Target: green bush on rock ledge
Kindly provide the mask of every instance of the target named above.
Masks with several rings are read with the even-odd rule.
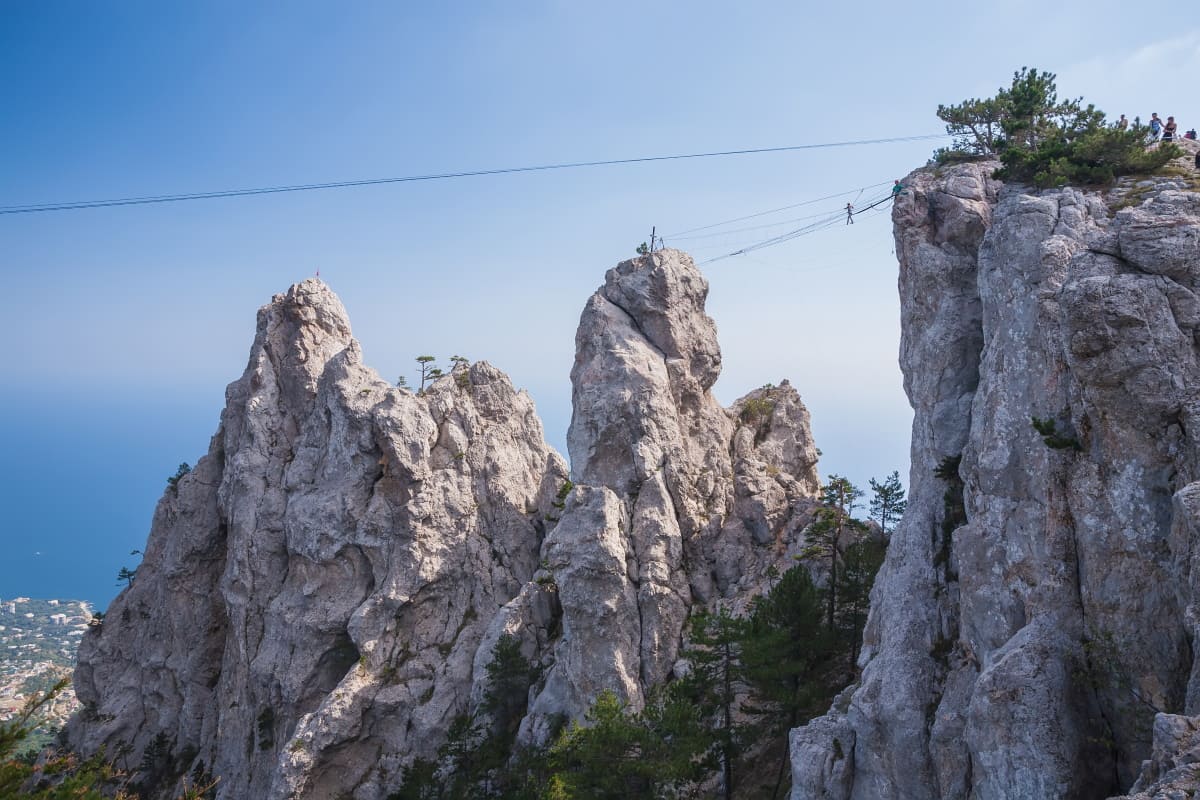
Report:
[[[951,147],[935,152],[935,160],[944,164],[980,157],[997,157],[1003,165],[993,174],[996,179],[1032,183],[1040,187],[1105,184],[1122,175],[1153,173],[1184,152],[1169,142],[1148,149],[1149,130],[1138,123],[1125,130],[1106,124],[1104,113],[1091,105],[1083,106],[1082,98],[1058,101],[1054,74],[1024,67],[1015,73],[1010,87],[987,99],[969,99],[952,106],[939,105],[937,114],[946,124],[946,131],[957,138]]]

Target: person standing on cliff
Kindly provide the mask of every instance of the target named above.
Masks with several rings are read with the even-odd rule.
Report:
[[[899,180],[895,180],[894,185],[892,188],[892,199],[895,200],[899,197],[902,192],[904,187]]]
[[[1158,141],[1161,135],[1162,127],[1162,122],[1155,111],[1152,116],[1149,122],[1149,127],[1153,141]]]
[[[1123,113],[1117,123],[1117,126],[1119,130],[1123,131],[1127,130],[1129,123],[1125,115]]]
[[[1173,116],[1168,116],[1166,125],[1164,127],[1163,132],[1162,141],[1167,142],[1172,142],[1175,140],[1177,131],[1177,124],[1175,121]]]
[[[847,225],[854,224],[853,217],[853,204],[848,202],[846,205],[846,213],[847,211],[846,223]]]

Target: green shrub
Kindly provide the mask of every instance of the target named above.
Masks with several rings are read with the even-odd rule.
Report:
[[[1010,88],[1000,89],[993,98],[970,99],[956,105],[938,107],[938,115],[946,124],[947,133],[957,137],[952,147],[935,152],[935,162],[944,164],[984,157],[998,157],[1003,165],[993,174],[998,179],[1032,183],[1040,187],[1105,184],[1122,175],[1152,173],[1183,154],[1179,148],[1169,143],[1148,150],[1149,130],[1137,123],[1125,131],[1105,123],[1105,114],[1091,105],[1083,105],[1082,98],[1058,101],[1054,74],[1026,68],[1014,73]]]
[[[174,494],[178,495],[178,485],[181,479],[189,473],[192,468],[188,463],[184,462],[179,465],[175,474],[167,478],[167,484]]]
[[[740,418],[743,423],[749,424],[768,419],[775,409],[775,402],[766,396],[750,398],[744,401],[740,413]]]

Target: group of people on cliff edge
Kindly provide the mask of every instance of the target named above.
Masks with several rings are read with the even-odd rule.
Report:
[[[1151,142],[1171,142],[1179,138],[1178,127],[1173,116],[1169,116],[1164,124],[1157,112],[1153,112],[1148,125],[1150,132]],[[1129,121],[1123,113],[1115,125],[1121,130],[1126,130],[1129,125]],[[1197,131],[1193,128],[1184,133],[1182,138],[1197,140]]]

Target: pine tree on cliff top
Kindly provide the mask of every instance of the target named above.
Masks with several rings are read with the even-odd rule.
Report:
[[[999,179],[1033,183],[1041,187],[1108,183],[1121,175],[1153,172],[1183,152],[1171,143],[1148,149],[1148,129],[1138,124],[1125,130],[1105,124],[1105,114],[1081,99],[1058,100],[1055,74],[1025,67],[1015,73],[1010,87],[1000,89],[994,97],[984,99],[972,98],[955,105],[939,105],[937,113],[956,140],[951,147],[937,152],[934,158],[942,163],[970,157],[998,157],[1003,165],[994,175]]]

